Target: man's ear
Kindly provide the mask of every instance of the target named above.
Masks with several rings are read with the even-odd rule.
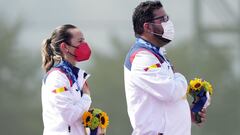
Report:
[[[62,42],[60,45],[60,49],[63,53],[67,53],[69,51],[67,47],[65,46],[67,46],[66,43]]]
[[[151,32],[152,28],[150,24],[148,23],[144,23],[143,26],[144,32]]]

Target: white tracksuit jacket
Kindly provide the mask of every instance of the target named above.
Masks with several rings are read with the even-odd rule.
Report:
[[[68,78],[65,73],[64,73],[59,70],[52,70],[48,75],[45,81],[42,85],[42,105],[43,111],[42,116],[43,114],[44,131],[43,135],[84,135],[84,129],[81,118],[84,112],[89,109],[91,103],[91,99],[89,95],[85,94],[81,97],[80,91],[76,91],[77,87],[76,82],[71,86],[70,82]],[[78,73],[78,77],[77,79],[79,84],[82,90],[84,84],[89,75],[85,76],[84,71],[80,69]]]
[[[128,112],[133,130],[132,135],[158,135],[158,133],[163,133],[163,135],[191,135],[191,122],[190,109],[189,105],[185,96],[187,89],[187,82],[185,78],[182,74],[173,72],[170,63],[166,60],[162,63],[160,63],[158,58],[152,53],[146,49],[133,53],[135,57],[129,56],[132,62],[131,64],[131,68],[127,67],[125,62],[124,71],[125,90],[127,102]],[[148,44],[143,39],[137,39],[138,44]],[[163,57],[165,55],[161,51],[162,49],[160,47],[160,53]],[[157,63],[161,66],[156,66]]]

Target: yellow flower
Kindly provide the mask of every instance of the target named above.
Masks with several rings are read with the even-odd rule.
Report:
[[[100,127],[104,129],[107,128],[107,127],[109,123],[109,119],[108,115],[104,112],[101,112],[100,115]]]
[[[84,126],[85,127],[87,127],[91,126],[91,122],[93,117],[91,113],[87,111],[86,113],[85,111],[82,117],[83,122]]]
[[[213,94],[213,90],[212,86],[209,82],[205,81],[203,81],[203,86],[205,87],[206,91],[208,91],[211,96]]]
[[[109,118],[107,114],[101,110],[96,108],[92,108],[94,109],[90,109],[89,111],[85,112],[84,113],[82,117],[84,127],[88,127],[92,130],[93,130],[99,127],[102,129],[106,130],[106,129],[109,124]]]
[[[198,78],[194,78],[196,79],[190,81],[190,87],[191,89],[197,91],[195,90],[200,90],[202,86],[202,80]]]

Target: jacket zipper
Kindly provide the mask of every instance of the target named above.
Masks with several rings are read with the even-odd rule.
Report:
[[[72,126],[68,125],[68,130],[69,134],[71,131],[71,127]]]

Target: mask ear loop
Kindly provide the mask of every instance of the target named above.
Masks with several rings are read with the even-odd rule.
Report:
[[[68,51],[67,49],[67,53],[76,58],[77,56],[74,54],[70,53],[69,49]],[[76,50],[77,47],[74,46],[74,47]],[[69,45],[67,45],[72,47],[73,47],[73,46]]]
[[[79,47],[77,47],[72,45],[68,45],[67,43],[67,45],[76,49]]]
[[[163,34],[156,33],[154,32],[150,32],[150,33],[155,35],[163,37],[162,36]]]
[[[63,42],[65,43],[64,47],[65,46],[64,48],[66,48],[66,53],[71,55],[72,56],[76,57],[74,54],[70,53],[69,49],[67,49],[67,47],[65,45],[73,47],[74,46],[69,45],[69,44],[64,42],[64,39],[59,39],[61,40],[57,40],[55,43],[55,44],[59,44]],[[63,60],[63,57],[61,57],[61,60]]]
[[[150,33],[155,35],[163,37],[162,36],[163,34],[156,33],[151,31],[149,31]],[[162,27],[162,24],[160,24],[156,23],[158,24],[149,22],[149,24],[155,25],[159,25],[157,26],[161,25]]]

